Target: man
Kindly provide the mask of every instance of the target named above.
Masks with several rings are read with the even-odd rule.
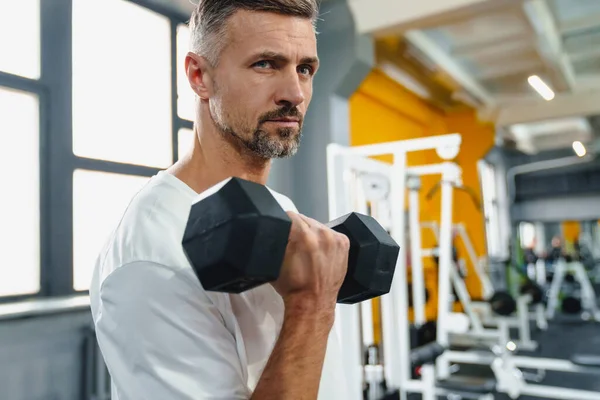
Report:
[[[565,252],[564,252],[562,244],[562,240],[560,236],[557,235],[552,238],[551,242],[551,246],[550,250],[546,253],[545,258],[547,262],[554,263],[559,259],[565,256]]]
[[[280,278],[271,285],[263,285],[238,296],[204,291],[184,255],[181,242],[190,207],[200,194],[224,179],[234,176],[266,184],[272,158],[292,156],[298,148],[302,122],[312,95],[312,82],[318,66],[314,24],[317,14],[316,0],[202,0],[191,18],[192,50],[186,57],[185,68],[190,86],[197,96],[194,146],[185,157],[170,168],[154,177],[132,201],[97,261],[90,293],[98,341],[113,382],[113,400],[153,400],[316,399],[347,399],[336,338],[332,331],[337,293],[345,275],[349,245],[346,237],[299,213],[289,199],[273,192],[292,220],[292,227]]]

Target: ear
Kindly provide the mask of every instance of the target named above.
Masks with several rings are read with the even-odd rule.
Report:
[[[192,52],[189,52],[186,57],[185,62],[185,68],[189,83],[193,91],[203,100],[207,99],[213,94],[212,71],[210,65],[205,58]]]

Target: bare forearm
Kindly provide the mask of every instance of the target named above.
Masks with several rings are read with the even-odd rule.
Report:
[[[258,383],[251,400],[313,400],[317,398],[329,333],[333,324],[334,316],[334,309],[320,310],[315,307],[309,302],[290,301],[286,303],[286,308],[284,322],[277,342]]]

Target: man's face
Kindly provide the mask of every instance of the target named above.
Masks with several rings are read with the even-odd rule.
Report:
[[[209,100],[210,114],[221,133],[240,143],[259,157],[267,159],[291,156],[297,151],[300,141],[302,123],[312,96],[312,81],[318,66],[315,32],[311,21],[305,19],[268,13],[258,13],[239,11],[230,18],[228,25],[227,44],[221,52],[218,65],[213,72],[213,93]]]

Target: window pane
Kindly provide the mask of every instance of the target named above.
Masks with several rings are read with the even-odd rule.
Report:
[[[169,166],[172,161],[172,130],[170,30],[170,23],[167,18],[128,1],[118,0],[73,0],[73,151],[77,156],[161,168]]]
[[[531,223],[527,222],[521,222],[519,225],[519,233],[521,245],[522,248],[529,248],[534,245],[535,235],[535,225]]]
[[[0,71],[33,79],[39,79],[40,75],[40,0],[21,0],[15,1],[5,0],[0,2]]]
[[[73,229],[74,241],[73,245],[74,267],[74,290],[88,290],[91,279],[95,261],[107,239],[115,228],[133,196],[134,196],[150,178],[83,170],[75,170],[73,186]]]
[[[28,93],[0,88],[0,174],[3,188],[10,188],[9,193],[4,193],[0,198],[0,296],[27,294],[38,292],[40,287],[40,216],[39,193],[39,106],[37,96]],[[14,169],[18,165],[18,174]]]
[[[181,118],[192,121],[195,119],[195,94],[190,87],[185,71],[185,58],[188,52],[190,40],[189,41],[190,29],[185,25],[179,25],[177,29],[177,86],[178,99],[177,103],[178,115]]]
[[[179,159],[187,153],[191,149],[193,142],[194,138],[194,134],[192,130],[185,128],[181,128],[178,133],[178,157]]]

